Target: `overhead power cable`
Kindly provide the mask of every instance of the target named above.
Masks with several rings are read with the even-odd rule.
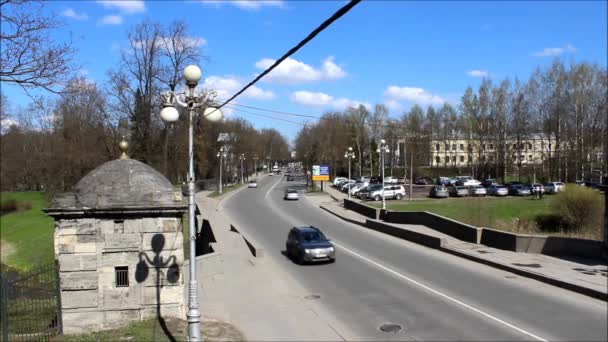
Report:
[[[316,36],[349,11],[362,0],[351,0],[349,3],[341,8],[314,30],[305,38],[292,48],[268,68],[265,70],[252,81],[245,86],[235,94],[219,106],[217,109],[221,109],[225,105],[234,99],[257,82],[271,71],[282,62],[309,42]]]

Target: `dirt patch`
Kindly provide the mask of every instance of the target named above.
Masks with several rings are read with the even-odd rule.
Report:
[[[202,337],[205,341],[246,341],[245,337],[241,331],[234,326],[229,323],[219,321],[211,319],[206,319],[201,323]]]
[[[0,240],[0,252],[1,250],[0,257],[0,261],[1,263],[6,264],[7,259],[13,254],[15,253],[16,249],[12,244],[4,240]]]

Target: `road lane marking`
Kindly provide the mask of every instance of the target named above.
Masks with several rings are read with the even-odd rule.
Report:
[[[485,312],[436,290],[417,281],[403,275],[366,257],[359,254],[333,241],[332,242],[334,245],[386,271],[403,279],[451,301],[497,322],[540,341],[549,342],[547,340],[515,326]]]
[[[266,193],[265,196],[266,200],[267,199],[270,193],[274,188],[275,187],[281,182],[282,178],[283,177],[280,177],[275,184],[274,183]]]

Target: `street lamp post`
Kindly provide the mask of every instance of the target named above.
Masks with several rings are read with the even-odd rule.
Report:
[[[378,147],[377,152],[380,153],[380,164],[381,168],[382,186],[383,186],[382,191],[382,209],[386,209],[385,192],[385,181],[384,176],[385,172],[384,168],[385,164],[384,160],[385,158],[385,153],[391,152],[390,151],[384,139],[383,138],[380,142],[380,146]]]
[[[348,199],[352,198],[351,197],[351,181],[350,183],[351,177],[351,160],[354,159],[355,159],[355,154],[352,147],[348,147],[348,151],[346,151],[344,156],[347,160],[348,158],[348,177],[349,181],[348,186]]]
[[[270,164],[270,156],[267,156],[266,158],[267,164],[266,162],[267,166],[267,172],[270,172],[271,171]]]
[[[243,155],[242,153],[239,157],[240,162],[241,166],[241,184],[244,184],[244,179],[243,164],[244,160],[246,160],[244,153]]]
[[[164,102],[160,115],[163,120],[167,122],[173,122],[177,121],[179,117],[179,113],[175,107],[176,104],[181,107],[188,108],[188,114],[189,140],[188,149],[189,161],[188,184],[189,237],[190,244],[189,295],[187,318],[188,324],[188,337],[189,341],[200,341],[200,319],[201,315],[199,309],[196,272],[195,252],[196,248],[195,242],[196,238],[195,215],[195,201],[194,197],[195,187],[194,159],[193,146],[193,119],[196,109],[206,106],[202,116],[213,122],[222,120],[222,114],[219,108],[209,106],[217,94],[213,92],[207,93],[195,94],[195,89],[202,76],[202,71],[197,65],[189,65],[184,70],[184,77],[189,90],[185,93],[176,93],[173,89],[163,94]]]
[[[222,168],[223,160],[226,156],[226,151],[225,153],[223,146],[219,151],[216,156],[220,158],[219,171],[219,194],[222,194],[223,192],[223,187],[222,178],[223,172]]]
[[[256,156],[258,155],[254,155],[253,159],[254,161],[254,167],[256,174],[257,177],[258,175],[257,164],[257,160],[260,159]]]

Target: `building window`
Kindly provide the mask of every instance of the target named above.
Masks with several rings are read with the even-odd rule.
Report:
[[[436,144],[436,151],[440,151],[440,144]]]
[[[123,234],[124,232],[124,220],[114,220],[114,233],[117,234]]]
[[[460,150],[463,151],[464,151],[464,144],[460,144]]]
[[[450,157],[448,156],[445,157],[445,162],[448,163],[449,163]]]
[[[489,158],[490,161],[494,161],[494,156],[492,155],[490,155]]]
[[[116,287],[127,287],[129,286],[128,267],[129,266],[119,266],[115,267],[115,281]]]
[[[484,144],[482,144],[482,150],[485,151],[486,149],[486,145]]]
[[[533,156],[531,155],[529,155],[528,158],[531,162],[533,160]]]
[[[439,164],[441,160],[441,158],[437,156],[435,159],[437,164]]]
[[[452,150],[455,151],[456,151],[457,147],[456,144],[452,144]]]
[[[460,156],[460,162],[464,162],[465,158],[464,160],[464,156]]]
[[[513,145],[513,149],[517,149],[517,145],[515,142]]]
[[[489,147],[490,150],[493,150],[494,149],[494,145],[492,144],[490,144]]]
[[[551,144],[549,144],[548,147],[549,150],[551,150]]]
[[[486,155],[482,156],[482,162],[485,162],[486,160],[486,156],[484,156]]]
[[[532,149],[532,144],[530,143],[528,143],[528,149]]]
[[[473,161],[472,156],[468,156],[468,161],[471,162]]]

